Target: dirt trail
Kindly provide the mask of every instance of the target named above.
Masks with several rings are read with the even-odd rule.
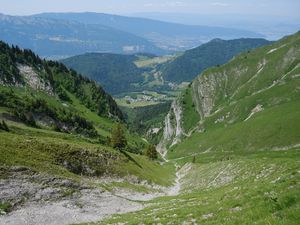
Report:
[[[186,164],[180,168],[180,166],[176,163],[175,162],[176,171],[176,175],[175,184],[170,188],[169,189],[167,193],[170,196],[175,196],[179,194],[181,189],[181,179],[185,176],[186,176],[188,172],[191,168],[191,164],[189,163]]]

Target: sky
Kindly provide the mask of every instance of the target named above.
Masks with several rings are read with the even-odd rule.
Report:
[[[44,12],[84,12],[88,11],[93,12],[98,12],[120,14],[127,14],[141,12],[157,12],[180,13],[214,14],[231,14],[264,15],[287,17],[298,17],[300,10],[300,0],[0,0],[0,12],[5,14],[14,15],[27,15]]]

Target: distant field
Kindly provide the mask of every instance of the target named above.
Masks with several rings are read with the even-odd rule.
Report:
[[[172,91],[161,93],[160,93],[153,91],[144,91],[142,92],[136,92],[124,93],[115,99],[118,105],[122,107],[135,108],[148,106],[155,105],[168,101],[172,100],[178,95],[178,91]],[[142,98],[150,98],[153,100],[146,100]],[[131,101],[129,100],[127,99],[131,99]]]
[[[159,64],[167,62],[177,57],[177,55],[165,55],[167,56],[155,57],[156,58],[141,57],[137,60],[134,62],[136,66],[140,68],[143,67],[148,67],[152,66],[156,64]]]
[[[159,102],[149,101],[151,102],[145,101],[143,101],[131,103],[127,103],[125,99],[116,99],[117,104],[120,106],[122,106],[130,108],[142,107],[146,106],[159,104]]]

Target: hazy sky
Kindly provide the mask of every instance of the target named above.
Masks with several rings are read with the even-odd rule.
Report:
[[[67,0],[0,0],[0,12],[5,14],[20,15],[25,15],[42,12],[81,12],[86,11],[125,14],[139,12],[173,12],[188,13],[211,14],[222,14],[226,13],[245,14],[258,14],[284,16],[289,16],[293,17],[298,15],[300,11],[300,0],[146,0]]]

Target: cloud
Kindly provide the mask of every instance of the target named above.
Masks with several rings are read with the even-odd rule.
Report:
[[[159,8],[164,7],[180,7],[185,5],[185,3],[181,1],[165,1],[167,2],[155,3],[148,3],[144,4],[144,7],[161,7]]]
[[[156,4],[151,3],[148,3],[144,4],[144,7],[152,7]]]
[[[211,3],[211,5],[216,6],[225,7],[229,6],[229,4],[224,2],[215,2]]]

